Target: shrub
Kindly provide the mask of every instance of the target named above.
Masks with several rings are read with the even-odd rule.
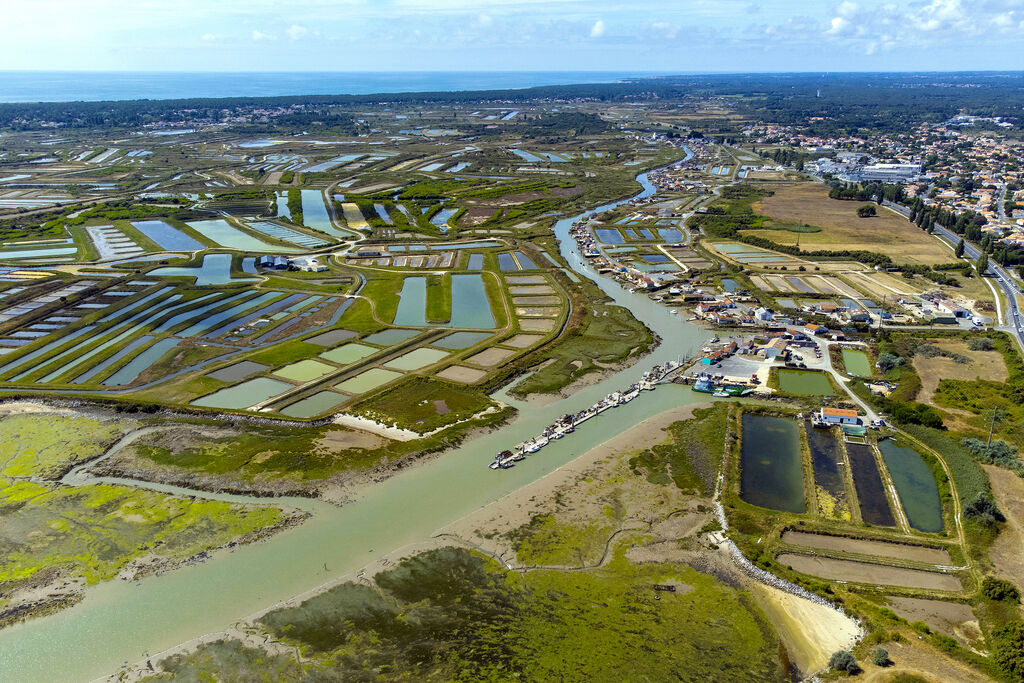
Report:
[[[974,497],[971,501],[966,504],[963,510],[964,516],[972,518],[988,523],[1001,522],[1005,521],[1005,517],[990,496],[986,492],[981,492]]]
[[[885,352],[880,354],[876,363],[878,369],[884,373],[889,371],[896,367],[904,364],[904,359],[894,354],[887,352]]]
[[[968,340],[968,349],[975,351],[989,351],[995,349],[994,343],[992,339],[987,337],[976,337]]]
[[[992,645],[994,660],[999,668],[1006,674],[1014,680],[1024,680],[1024,622],[1013,622],[994,631]]]
[[[848,651],[842,650],[833,653],[829,662],[829,667],[838,671],[844,671],[850,674],[857,673],[860,669],[856,659],[853,654]]]
[[[875,665],[881,667],[887,666],[890,663],[888,651],[884,648],[876,648],[872,654],[872,660]]]
[[[988,576],[983,580],[981,590],[983,595],[990,600],[999,601],[1007,601],[1015,603],[1020,603],[1020,593],[1016,586],[1008,581],[991,576]]]

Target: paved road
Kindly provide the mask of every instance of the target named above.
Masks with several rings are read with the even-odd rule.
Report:
[[[1021,314],[1016,297],[1017,293],[1024,294],[1024,290],[1012,277],[1006,270],[994,262],[990,262],[986,273],[992,277],[1002,289],[1006,297],[1008,306],[1005,329],[1015,335],[1021,347],[1024,348],[1024,324],[1021,319]],[[951,231],[936,224],[934,228],[934,234],[943,238],[953,244],[957,244],[961,237]],[[980,249],[974,245],[965,241],[964,257],[976,262],[981,254]],[[906,216],[909,216],[910,210],[905,207],[886,201],[884,205]]]

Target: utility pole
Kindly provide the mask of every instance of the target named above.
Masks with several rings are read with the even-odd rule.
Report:
[[[987,444],[990,447],[993,436],[994,428],[997,421],[1003,418],[1002,410],[998,408],[993,408],[990,412],[990,427]]]

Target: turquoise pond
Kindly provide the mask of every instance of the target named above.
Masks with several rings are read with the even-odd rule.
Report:
[[[230,273],[232,256],[228,254],[206,254],[200,267],[171,267],[159,268],[149,272],[148,275],[152,277],[196,277],[195,285],[225,285],[230,283],[251,282],[259,282],[259,279],[249,278],[233,278]]]

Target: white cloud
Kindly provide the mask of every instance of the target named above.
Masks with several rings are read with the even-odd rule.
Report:
[[[258,30],[253,30],[251,36],[253,41],[276,40],[277,36],[273,34],[264,33]]]
[[[845,17],[841,16],[837,16],[832,19],[830,23],[830,27],[825,31],[826,34],[832,36],[842,36],[851,33],[853,29],[853,25],[851,21]]]
[[[220,38],[216,34],[208,32],[202,35],[201,39],[206,42],[215,42]]]
[[[841,2],[837,9],[837,14],[842,17],[847,17],[847,18],[855,16],[859,10],[859,4],[848,1]]]
[[[590,38],[599,38],[605,35],[606,29],[605,22],[599,18],[593,25],[590,31]]]
[[[297,24],[293,24],[284,32],[293,40],[298,40],[307,35],[308,31],[306,27]]]
[[[481,13],[477,19],[477,25],[484,28],[492,26],[494,22],[493,17],[487,14]]]

